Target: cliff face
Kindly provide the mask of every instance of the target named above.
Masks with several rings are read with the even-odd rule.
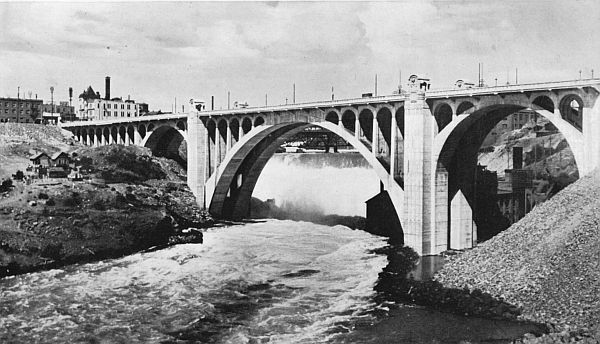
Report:
[[[73,263],[120,256],[153,247],[185,242],[202,242],[202,232],[188,228],[200,228],[212,225],[212,219],[197,206],[196,200],[186,184],[184,171],[175,163],[167,159],[153,157],[148,149],[137,147],[111,146],[94,148],[78,147],[75,143],[72,148],[77,160],[92,170],[90,181],[76,182],[55,182],[28,185],[15,181],[9,191],[0,194],[0,277]],[[50,139],[46,145],[54,145]],[[14,147],[23,146],[22,142]]]

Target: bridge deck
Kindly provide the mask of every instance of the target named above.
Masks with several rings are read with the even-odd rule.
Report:
[[[69,122],[61,124],[62,127],[97,126],[115,124],[141,122],[149,122],[163,120],[186,119],[189,114],[197,114],[203,117],[230,115],[249,115],[261,113],[283,112],[297,110],[323,109],[350,106],[355,106],[405,101],[406,97],[403,93],[402,94],[388,95],[325,101],[319,101],[291,104],[253,107],[233,109],[203,111],[199,112],[132,117],[93,121]],[[456,97],[469,97],[474,96],[507,93],[542,91],[560,89],[588,87],[600,87],[600,78],[592,79],[535,83],[459,89],[455,88],[428,90],[424,96],[429,99],[434,99]]]

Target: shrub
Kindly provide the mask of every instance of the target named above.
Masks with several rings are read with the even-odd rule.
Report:
[[[102,211],[106,210],[105,202],[102,200],[97,200],[92,203],[92,208],[98,210]]]
[[[75,207],[81,204],[82,201],[80,197],[79,199],[79,194],[75,192],[73,192],[70,196],[64,199],[63,202],[64,206],[71,207]]]
[[[48,206],[55,206],[55,201],[51,198],[49,198],[46,202],[45,204]]]
[[[13,177],[14,177],[15,181],[16,180],[22,181],[24,179],[24,175],[23,171],[19,170],[18,170]]]
[[[13,186],[12,180],[11,179],[7,179],[3,181],[2,182],[0,185],[0,192],[6,192],[10,190]]]
[[[38,199],[49,199],[49,198],[48,194],[42,192],[43,193],[41,193],[38,195]]]

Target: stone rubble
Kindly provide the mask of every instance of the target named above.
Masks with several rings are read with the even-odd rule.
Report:
[[[600,343],[600,170],[596,170],[563,190],[548,201],[536,207],[523,219],[495,237],[464,253],[448,257],[448,261],[436,275],[435,280],[450,288],[479,289],[522,309],[521,319],[545,323],[552,329],[551,333],[542,337],[528,336],[522,339],[522,343],[558,343],[567,342]]]

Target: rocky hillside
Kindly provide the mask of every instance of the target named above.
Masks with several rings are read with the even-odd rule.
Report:
[[[24,170],[29,163],[29,156],[37,152],[43,151],[50,154],[60,151],[69,151],[79,147],[79,143],[74,140],[71,133],[54,126],[48,126],[36,124],[10,123],[0,123],[0,179],[8,178],[18,170]]]
[[[578,328],[587,328],[600,339],[600,172],[596,170],[563,190],[548,201],[538,206],[518,223],[472,250],[451,258],[435,278],[445,286],[459,288],[480,289],[503,298],[512,304],[523,306],[523,318],[552,324],[559,330]]]
[[[120,256],[153,247],[185,242],[202,242],[202,233],[196,229],[212,225],[212,219],[198,207],[195,197],[186,185],[184,171],[169,159],[153,157],[147,148],[116,146],[77,149],[73,153],[80,162],[92,170],[92,180],[79,182],[48,181],[44,183],[28,185],[15,181],[9,192],[0,192],[0,277],[15,274],[69,264]]]

